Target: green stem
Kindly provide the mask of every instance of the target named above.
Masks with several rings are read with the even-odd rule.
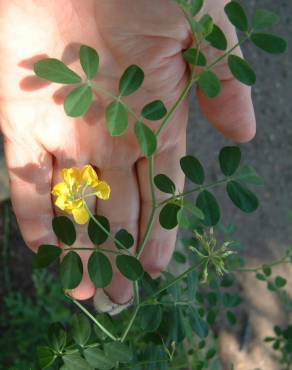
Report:
[[[70,247],[68,248],[63,248],[63,251],[85,251],[83,250],[92,251],[98,251],[102,252],[107,253],[118,255],[122,254],[118,251],[115,251],[107,249],[99,248],[100,247],[96,248],[76,247]]]
[[[151,194],[152,204],[152,208],[151,213],[149,217],[144,235],[141,243],[139,247],[138,246],[138,251],[137,258],[140,259],[150,235],[153,225],[155,217],[156,211],[156,197],[155,193],[154,174],[154,158],[152,155],[149,159],[149,178]]]
[[[204,262],[205,261],[201,261],[192,266],[181,274],[168,283],[153,294],[149,297],[142,301],[140,305],[151,300],[156,297],[169,288],[174,285],[178,282],[183,279],[190,273],[198,269]]]
[[[135,281],[134,286],[135,302],[137,306],[136,306],[133,314],[123,334],[121,338],[121,339],[122,344],[125,340],[133,325],[139,311],[140,307],[139,288],[138,282],[136,282]]]
[[[138,116],[126,103],[122,101],[120,96],[117,97],[110,92],[99,85],[95,83],[93,84],[92,82],[92,85],[95,90],[100,92],[114,100],[120,102],[131,115],[137,120],[141,121],[141,117]]]
[[[287,259],[289,257],[285,256],[279,260],[276,261],[270,264],[267,264],[267,266],[271,268],[282,264],[286,264],[286,263],[290,264],[292,263],[290,259],[291,258]],[[260,267],[252,268],[242,268],[235,271],[239,272],[252,272],[256,273],[260,271],[262,271],[263,266],[261,265]]]
[[[100,323],[87,309],[76,300],[69,297],[73,302],[76,306],[77,306],[84,312],[86,316],[92,320],[95,325],[99,327],[99,329],[103,331],[108,337],[114,341],[118,341],[118,339]]]
[[[168,124],[172,118],[174,114],[179,107],[185,99],[189,93],[191,89],[191,88],[195,82],[195,81],[192,77],[188,82],[177,101],[176,102],[168,112],[161,125],[158,129],[156,133],[156,137],[159,138],[161,134]]]
[[[169,202],[191,194],[196,192],[201,191],[215,187],[216,187],[229,181],[230,181],[230,178],[224,178],[226,179],[216,181],[215,183],[204,185],[202,185],[193,189],[170,197],[165,200],[157,205],[157,208],[160,207]]]

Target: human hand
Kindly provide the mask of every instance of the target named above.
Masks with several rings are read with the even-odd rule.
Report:
[[[107,101],[100,95],[84,118],[73,119],[66,116],[60,103],[66,91],[29,75],[28,71],[38,59],[43,59],[45,54],[61,59],[79,74],[82,70],[77,61],[79,44],[86,44],[98,49],[101,61],[98,81],[112,91],[116,91],[119,77],[128,65],[137,64],[144,70],[146,78],[141,90],[125,100],[138,113],[146,103],[160,98],[169,109],[178,98],[188,79],[189,69],[182,57],[181,51],[189,46],[192,40],[187,21],[178,6],[172,0],[161,0],[158,8],[156,0],[139,0],[134,3],[129,0],[87,0],[81,4],[78,0],[67,0],[46,2],[33,0],[21,1],[1,1],[0,10],[0,49],[1,127],[4,134],[5,152],[9,172],[12,201],[24,240],[34,251],[42,243],[58,244],[51,230],[51,220],[58,210],[54,208],[50,193],[53,185],[60,181],[59,174],[62,168],[75,166],[80,167],[88,163],[96,167],[101,178],[109,183],[112,190],[110,200],[89,203],[92,211],[105,216],[110,220],[112,232],[125,227],[138,242],[145,229],[151,206],[147,162],[142,156],[131,128],[123,137],[114,138],[109,136],[104,123],[104,111]],[[215,69],[222,82],[222,90],[220,96],[212,100],[206,98],[198,91],[198,97],[202,109],[212,124],[230,139],[241,142],[252,139],[255,132],[255,121],[249,88],[234,80],[225,63]],[[155,173],[166,173],[182,190],[184,179],[178,167],[179,159],[185,154],[185,138],[189,103],[185,101],[173,118],[167,131],[161,136],[155,161]],[[156,219],[149,242],[142,257],[144,269],[155,276],[165,269],[170,259],[175,243],[176,231],[163,230]],[[207,0],[202,13],[209,13],[228,37],[229,46],[236,44],[236,33],[224,15],[224,1]],[[113,282],[106,290],[114,302],[123,303],[128,302],[132,295],[131,284],[115,271]],[[86,299],[95,294],[95,288],[85,273],[82,282],[71,294],[78,299]],[[79,227],[76,244],[85,247],[91,245],[84,228]],[[204,52],[209,60],[213,60],[219,52],[206,46]],[[89,255],[85,250],[81,255],[85,266]],[[163,195],[157,192],[158,199],[164,200]]]

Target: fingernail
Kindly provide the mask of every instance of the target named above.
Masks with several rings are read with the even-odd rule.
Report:
[[[93,300],[96,310],[100,313],[107,313],[112,316],[118,314],[127,308],[131,306],[133,302],[133,298],[130,299],[130,301],[124,304],[117,304],[113,302],[110,298],[103,290],[99,289],[98,288],[95,295]]]

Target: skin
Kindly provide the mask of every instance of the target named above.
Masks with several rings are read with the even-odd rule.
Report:
[[[47,56],[61,59],[79,74],[83,75],[77,59],[80,44],[90,45],[98,50],[100,57],[100,69],[97,81],[113,93],[117,92],[119,78],[128,65],[137,64],[144,70],[146,78],[141,90],[124,100],[139,114],[144,105],[156,99],[161,99],[169,109],[177,99],[185,85],[189,75],[189,69],[180,52],[193,44],[188,24],[183,14],[174,1],[168,0],[150,0],[86,0],[82,2],[78,0],[0,0],[0,120],[9,175],[12,203],[24,240],[29,247],[36,251],[39,245],[44,243],[59,244],[51,230],[51,219],[58,213],[50,193],[53,185],[60,181],[59,174],[62,168],[90,164],[97,168],[99,176],[110,184],[112,191],[110,201],[90,201],[91,210],[107,217],[111,222],[112,233],[124,227],[139,241],[145,229],[151,206],[151,200],[148,182],[148,161],[142,157],[131,127],[135,121],[130,119],[130,128],[123,137],[111,138],[105,128],[104,109],[109,100],[97,94],[93,106],[84,118],[73,119],[66,116],[62,106],[63,97],[70,89],[54,84],[49,84],[35,77],[32,70],[34,62]],[[240,142],[250,141],[255,134],[255,118],[249,89],[233,79],[224,62],[215,70],[222,82],[222,91],[220,96],[212,100],[205,98],[198,90],[198,97],[201,108],[213,126],[229,139]],[[160,139],[155,160],[155,173],[165,173],[176,183],[179,189],[183,189],[184,179],[178,164],[185,151],[186,131],[189,103],[187,99],[176,113],[171,123]],[[155,277],[165,269],[170,259],[174,248],[176,232],[163,230],[156,218],[152,233],[142,258],[144,268]],[[206,0],[202,13],[208,12],[227,35],[229,46],[236,44],[236,33],[228,22],[223,10],[225,1]],[[105,290],[114,302],[124,303],[132,297],[132,285],[115,271],[113,283]],[[95,289],[85,272],[82,283],[70,294],[77,299],[88,299],[94,295]],[[86,235],[86,226],[78,227],[78,236],[75,246],[92,247]],[[204,45],[204,52],[210,61],[221,53]],[[85,251],[80,253],[85,267],[89,254]],[[157,191],[158,200],[165,199],[162,193]],[[159,123],[149,123],[153,128],[157,128]],[[113,248],[110,242],[105,248]],[[241,54],[238,48],[235,53]]]

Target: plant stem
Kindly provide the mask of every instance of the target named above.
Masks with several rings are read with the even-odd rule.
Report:
[[[285,256],[278,260],[270,264],[267,264],[268,267],[275,267],[275,266],[287,263],[290,264],[292,263],[289,257]],[[256,273],[263,270],[262,269],[263,265],[262,266],[254,268],[242,268],[235,271],[239,272],[252,272]]]
[[[122,254],[118,251],[115,251],[107,249],[99,248],[94,248],[76,247],[69,247],[67,248],[63,248],[63,251],[82,251],[86,250],[93,251],[98,251],[102,252],[107,253],[118,255]]]
[[[230,181],[230,178],[224,178],[226,179],[219,180],[214,183],[210,184],[204,185],[199,186],[193,189],[170,197],[165,200],[157,205],[157,208],[162,206],[167,203],[173,200],[178,199],[182,197],[184,197],[195,192],[201,191],[215,187],[227,182]]]
[[[86,316],[92,320],[95,325],[99,327],[99,329],[103,331],[109,338],[115,341],[118,341],[118,338],[117,338],[102,325],[87,309],[76,300],[69,297],[73,302],[76,306],[77,306],[84,312]]]
[[[114,100],[120,102],[131,115],[137,120],[141,121],[141,117],[138,116],[126,103],[122,101],[120,96],[117,97],[107,90],[99,85],[100,84],[92,83],[92,85],[95,90],[100,92]]]
[[[125,340],[134,323],[135,320],[141,306],[140,306],[139,287],[138,283],[136,280],[134,283],[134,288],[135,300],[136,306],[133,314],[121,338],[121,339],[122,344]]]
[[[154,174],[154,158],[152,155],[149,159],[149,181],[151,194],[152,204],[152,208],[151,213],[149,217],[144,235],[141,243],[139,247],[138,248],[137,258],[140,259],[145,247],[151,232],[155,217],[156,209],[156,197],[155,193]]]

